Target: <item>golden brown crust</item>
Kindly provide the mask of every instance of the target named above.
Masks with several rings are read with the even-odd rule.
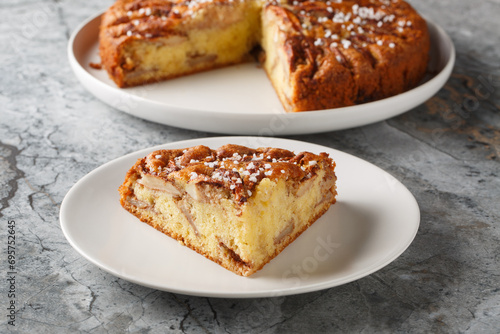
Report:
[[[160,178],[175,185],[176,180],[198,184],[210,184],[222,188],[233,194],[236,201],[241,204],[245,203],[252,195],[255,188],[262,179],[267,178],[274,179],[281,178],[293,180],[298,182],[313,177],[321,167],[333,170],[335,164],[325,152],[318,155],[308,152],[294,153],[284,149],[262,147],[254,149],[238,145],[228,144],[214,150],[202,145],[184,149],[162,150],[155,151],[138,161],[126,177],[132,176],[133,170],[142,175],[147,174]]]

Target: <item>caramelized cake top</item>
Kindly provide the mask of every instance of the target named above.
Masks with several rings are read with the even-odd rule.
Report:
[[[327,169],[333,174],[335,164],[326,152],[318,155],[308,152],[295,153],[284,149],[274,148],[260,148],[254,149],[238,145],[228,144],[214,150],[202,145],[184,149],[160,150],[151,153],[136,163],[134,169],[141,174],[151,175],[172,182],[179,180],[188,183],[206,183],[224,188],[233,194],[237,202],[244,203],[251,197],[256,186],[265,178],[290,180],[299,183],[315,176],[320,169]]]
[[[290,21],[297,38],[309,44],[308,47],[346,49],[350,47],[363,48],[369,45],[387,46],[394,49],[399,42],[409,42],[420,36],[422,28],[425,28],[425,22],[407,2],[398,0],[365,0],[349,1],[335,0],[331,1],[283,0],[254,0],[255,3],[264,3],[266,7],[273,6],[283,10],[283,16]],[[243,2],[253,2],[248,0],[118,0],[107,12],[103,19],[102,26],[108,28],[113,37],[153,38],[173,35],[176,28],[189,21],[190,28],[198,28],[191,25],[197,21],[200,29],[205,25],[213,25],[230,20],[230,10],[235,4]],[[224,10],[216,17],[206,17],[208,13],[205,9],[214,7],[230,9],[226,14]]]
[[[364,53],[375,65],[377,58],[372,49],[394,50],[396,53],[400,47],[422,38],[427,32],[426,22],[420,16],[407,2],[398,0],[366,0],[348,1],[336,0],[318,1],[296,0],[284,0],[280,1],[270,1],[265,5],[276,11],[279,16],[284,18],[291,28],[289,32],[289,42],[295,54],[295,67],[305,61],[314,62],[315,58],[320,58],[333,53],[337,61],[342,64],[347,63],[344,53],[349,49],[355,49]]]

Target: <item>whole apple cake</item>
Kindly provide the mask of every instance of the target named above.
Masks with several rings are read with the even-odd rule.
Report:
[[[343,107],[393,96],[415,87],[425,76],[429,56],[430,40],[425,20],[407,3],[401,0],[316,1],[290,0],[118,0],[103,16],[99,35],[101,63],[118,87],[127,87],[160,81],[246,61],[250,54],[257,54],[286,111],[293,112]]]

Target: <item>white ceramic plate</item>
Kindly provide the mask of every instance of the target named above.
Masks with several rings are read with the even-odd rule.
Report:
[[[256,137],[222,137],[176,142],[135,152],[110,162],[98,168],[83,178],[68,192],[61,206],[60,219],[63,232],[70,244],[89,261],[108,272],[129,281],[156,289],[190,295],[220,297],[266,297],[287,295],[314,291],[344,284],[373,273],[395,260],[411,243],[418,229],[420,218],[418,205],[411,193],[397,180],[376,166],[350,155],[330,148],[308,143],[283,139]],[[285,148],[296,151],[328,152],[337,163],[338,189],[338,201],[317,221],[296,240],[260,271],[248,278],[241,277],[223,268],[138,220],[120,206],[118,188],[124,180],[125,173],[138,159],[159,148],[180,148],[203,144],[215,148],[228,143],[235,143],[253,147],[272,146]]]
[[[108,105],[138,117],[155,122],[194,130],[234,134],[250,134],[267,136],[314,133],[344,129],[368,124],[396,116],[411,109],[424,102],[436,93],[446,82],[452,70],[455,59],[455,53],[452,41],[440,27],[429,21],[428,25],[432,41],[429,74],[422,84],[411,91],[389,98],[374,102],[349,107],[326,110],[297,113],[285,113],[264,71],[253,63],[238,65],[184,77],[160,83],[120,90],[108,77],[104,70],[96,70],[89,66],[89,62],[100,63],[98,52],[98,31],[101,13],[84,22],[71,36],[68,48],[69,61],[77,77],[86,89]]]

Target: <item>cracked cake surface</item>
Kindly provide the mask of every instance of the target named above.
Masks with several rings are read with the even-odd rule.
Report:
[[[260,60],[286,111],[293,112],[343,107],[380,99],[398,94],[415,87],[425,76],[429,56],[430,40],[425,20],[406,1],[394,0],[321,1],[285,0],[278,1],[234,0],[119,0],[103,16],[100,33],[100,53],[103,66],[119,87],[126,87],[149,83],[247,61],[253,49],[260,47]]]
[[[213,150],[205,146],[199,146],[183,149],[161,150],[153,152],[138,161],[129,171],[120,190],[122,206],[143,221],[231,271],[243,276],[248,276],[260,269],[294,240],[325,212],[336,199],[336,177],[334,172],[335,164],[326,153],[315,154],[308,152],[295,153],[288,150],[276,148],[260,148],[254,149],[243,146],[229,144]]]

